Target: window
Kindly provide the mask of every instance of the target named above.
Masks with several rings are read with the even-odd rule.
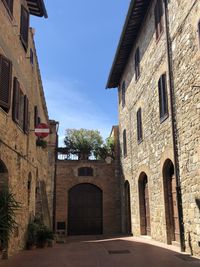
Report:
[[[57,230],[65,230],[66,228],[66,223],[64,222],[57,222]]]
[[[3,2],[10,15],[13,15],[13,0],[3,0]]]
[[[159,105],[160,119],[162,120],[166,118],[167,116],[168,118],[168,104],[167,91],[166,78],[166,74],[163,74],[160,78],[158,83],[159,97]]]
[[[141,108],[139,108],[137,112],[137,139],[139,144],[141,142],[143,138],[142,125],[142,115]]]
[[[126,129],[124,129],[123,134],[123,154],[125,158],[127,155],[127,147],[126,134]]]
[[[160,36],[163,30],[163,2],[161,0],[157,0],[157,1],[154,12],[155,20],[156,37],[157,40]]]
[[[25,49],[27,50],[28,46],[28,40],[29,24],[29,14],[25,7],[22,4],[21,9],[21,14],[20,31],[20,35],[22,43]]]
[[[140,53],[139,46],[136,50],[135,55],[135,78],[137,81],[140,75]]]
[[[28,116],[29,110],[29,102],[27,96],[23,94],[23,93],[20,87],[20,84],[16,77],[14,78],[13,97],[13,119],[20,127],[26,133],[28,133],[29,127],[29,120]]]
[[[33,66],[34,64],[34,56],[33,51],[30,47],[30,62]]]
[[[126,100],[125,102],[126,88],[125,81],[123,81],[122,86],[122,107],[126,106],[125,105],[125,104]]]
[[[78,169],[78,176],[93,176],[93,168],[89,167],[82,167]]]
[[[4,109],[7,113],[9,111],[10,105],[11,88],[12,72],[12,64],[10,60],[9,60],[5,57],[1,55],[0,56],[0,107]]]

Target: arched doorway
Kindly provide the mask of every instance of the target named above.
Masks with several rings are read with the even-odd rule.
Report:
[[[0,190],[4,188],[4,187],[8,187],[8,171],[6,166],[3,162],[3,161],[0,160]]]
[[[150,210],[149,199],[148,180],[147,176],[144,172],[140,174],[139,181],[139,197],[140,215],[140,223],[141,235],[151,235],[150,218]]]
[[[167,239],[167,243],[170,244],[174,241],[180,242],[180,233],[179,229],[178,212],[177,203],[176,182],[176,178],[174,172],[174,166],[171,160],[167,159],[164,164],[163,167],[163,173],[164,193],[165,205],[166,223]]]
[[[68,235],[89,235],[102,234],[103,215],[102,194],[102,190],[96,186],[91,184],[83,183],[85,184],[80,184],[73,187],[69,190],[68,197]]]
[[[8,170],[6,166],[3,162],[3,161],[0,160],[0,195],[6,187],[7,189],[8,187]],[[4,244],[3,246],[2,230],[0,230],[0,255],[2,251]],[[1,211],[2,213],[2,210]]]
[[[132,230],[131,232],[131,210],[130,193],[130,185],[128,181],[126,181],[124,185],[125,195],[125,233],[130,234],[131,234]]]

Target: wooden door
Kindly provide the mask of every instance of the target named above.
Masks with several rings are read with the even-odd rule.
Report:
[[[102,211],[102,191],[98,187],[91,184],[81,184],[72,188],[69,192],[68,215],[68,235],[91,235],[102,234],[103,212]]]
[[[139,179],[139,194],[140,212],[140,223],[141,235],[151,235],[150,218],[150,213],[149,196],[148,183],[148,179],[146,174],[142,173],[142,174]]]
[[[180,236],[179,227],[178,214],[177,201],[176,184],[176,180],[175,175],[170,176],[172,177],[168,177],[167,184],[167,197],[168,215],[168,224],[169,238],[169,242],[175,241],[180,242]]]
[[[178,217],[178,212],[177,199],[176,184],[176,180],[175,175],[173,175],[171,181],[172,195],[172,199],[173,215],[173,226],[174,234],[173,232],[174,240],[175,241],[179,242],[180,240],[179,224]]]
[[[150,220],[150,214],[149,199],[148,183],[146,180],[144,187],[145,187],[144,189],[144,193],[145,209],[145,223],[146,221],[145,225],[146,229],[145,230],[147,235],[151,235]]]
[[[125,231],[128,235],[129,234],[132,232],[131,227],[131,211],[130,194],[130,186],[128,181],[126,181],[125,184]]]

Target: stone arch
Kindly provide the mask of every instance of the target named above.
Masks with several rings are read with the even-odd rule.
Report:
[[[130,234],[132,233],[131,220],[131,205],[130,190],[130,186],[129,181],[126,180],[124,184],[125,200],[125,233]]]
[[[0,189],[2,189],[4,187],[8,187],[8,179],[9,173],[8,175],[8,170],[5,164],[1,159],[0,162]]]
[[[146,173],[145,172],[141,172],[138,182],[139,192],[139,201],[140,219],[140,227],[141,235],[151,235],[150,216],[150,212],[149,197],[148,178]]]
[[[172,161],[169,158],[164,161],[162,172],[163,176],[164,197],[165,208],[166,226],[167,239],[167,243],[170,244],[174,241],[180,242],[180,232],[179,228],[178,211],[177,200],[176,183],[176,179],[174,169],[174,165]]]
[[[103,193],[101,189],[97,186],[93,184],[89,183],[83,183],[73,186],[68,192],[68,235],[77,235],[102,234],[103,230]]]

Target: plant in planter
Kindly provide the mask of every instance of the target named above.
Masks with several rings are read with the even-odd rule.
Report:
[[[41,225],[38,230],[37,235],[37,243],[39,247],[45,247],[49,242],[49,241],[54,239],[53,233],[47,226],[43,225]]]
[[[36,146],[42,147],[43,149],[47,148],[47,141],[42,139],[39,139],[39,137],[36,141]]]
[[[35,222],[29,222],[27,230],[27,241],[26,243],[27,249],[32,249],[36,246],[37,242],[37,238],[39,227],[39,225]]]
[[[8,245],[10,236],[13,232],[17,225],[17,223],[15,219],[15,213],[20,207],[20,203],[16,201],[14,196],[12,192],[10,192],[8,188],[4,186],[4,188],[0,190],[0,234],[1,244],[1,248],[3,251],[3,257],[6,258],[8,257]]]
[[[100,147],[103,143],[103,141],[99,131],[95,130],[79,129],[80,130],[74,129],[67,129],[66,131],[66,135],[64,141],[67,150],[69,154],[76,155],[77,155],[79,160],[88,160],[89,157],[93,154],[97,147]]]

